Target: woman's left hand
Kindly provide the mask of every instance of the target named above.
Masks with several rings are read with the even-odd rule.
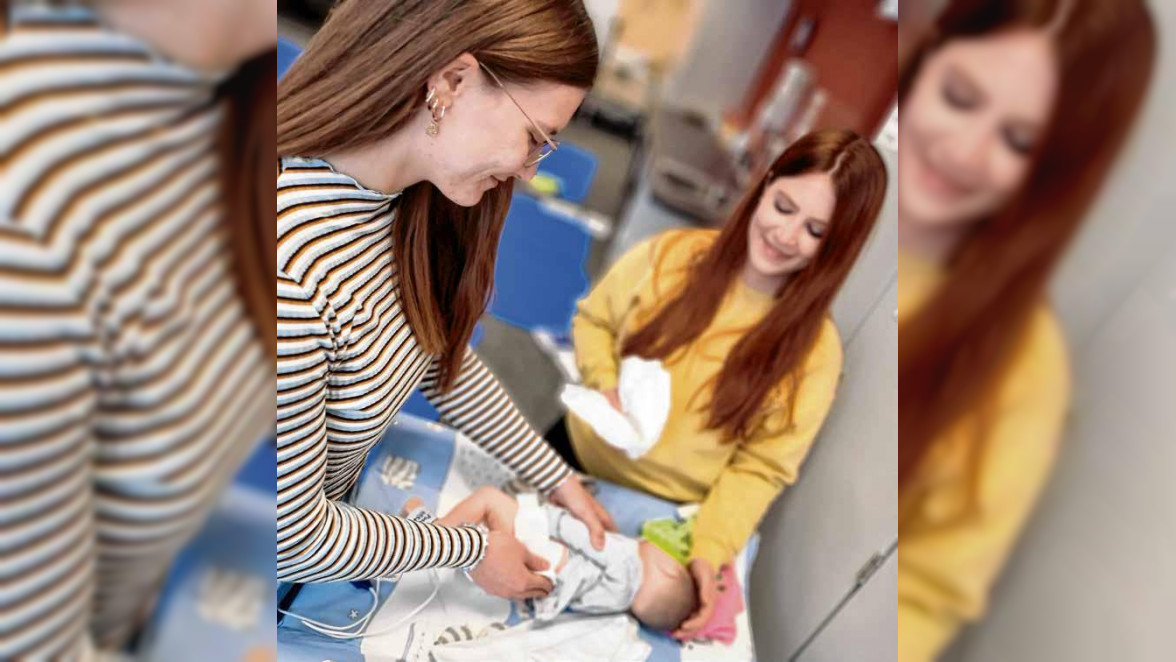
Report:
[[[684,641],[692,639],[704,628],[711,618],[714,610],[718,592],[717,587],[717,573],[709,561],[701,559],[690,560],[689,569],[694,578],[698,597],[698,605],[694,613],[685,620],[673,634],[673,638]]]
[[[608,512],[592,497],[584,487],[577,475],[572,474],[557,488],[550,495],[550,501],[566,509],[588,527],[593,545],[597,550],[603,550],[605,539],[605,531],[616,532],[616,526]]]

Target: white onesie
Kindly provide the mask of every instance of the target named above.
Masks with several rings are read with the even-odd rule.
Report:
[[[540,505],[535,494],[523,494],[518,497],[518,510],[515,521],[516,537],[534,553],[550,561],[550,569],[541,573],[553,581],[554,588],[547,597],[532,601],[537,619],[549,621],[565,610],[594,614],[621,613],[629,609],[643,578],[643,569],[637,540],[607,532],[603,551],[592,547],[588,527],[564,509],[548,504]],[[567,547],[567,563],[561,571],[553,572],[562,557],[562,547]]]

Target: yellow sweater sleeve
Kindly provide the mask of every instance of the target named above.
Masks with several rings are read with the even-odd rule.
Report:
[[[715,569],[728,562],[743,548],[776,497],[797,479],[800,468],[833,402],[842,364],[840,340],[832,321],[827,321],[817,344],[806,360],[806,370],[797,393],[792,427],[783,432],[750,439],[734,454],[702,503],[694,528],[691,558],[708,560]]]
[[[572,324],[572,337],[577,365],[584,385],[593,389],[602,391],[617,387],[619,366],[617,339],[624,320],[632,308],[633,299],[638,288],[652,270],[656,237],[639,242],[613,264],[589,294],[580,300]]]
[[[899,662],[930,662],[936,659],[964,624],[976,620],[984,613],[990,589],[1004,565],[1051,472],[1069,398],[1069,382],[1064,343],[1052,317],[1038,325],[1037,338],[1006,384],[998,418],[992,423],[981,461],[975,512],[954,523],[928,527],[909,535],[900,530],[898,594],[898,640]],[[951,498],[933,492],[924,500],[918,517],[935,520],[937,501]]]

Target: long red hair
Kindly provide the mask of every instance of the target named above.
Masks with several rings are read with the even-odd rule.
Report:
[[[877,217],[885,195],[887,176],[884,163],[873,146],[850,130],[827,129],[803,136],[780,155],[755,187],[748,192],[709,249],[695,260],[682,289],[650,321],[623,340],[622,354],[665,359],[698,339],[711,323],[726,293],[740,276],[746,262],[749,229],[754,211],[767,187],[778,178],[825,172],[832,177],[836,199],[829,227],[812,262],[786,280],[776,294],[777,301],[768,314],[737,341],[716,378],[709,404],[708,429],[722,429],[727,443],[745,438],[759,426],[765,402],[780,384],[789,382],[787,410],[791,413],[803,361],[815,343],[833,299],[861,251]]]
[[[505,82],[549,81],[586,89],[593,85],[599,58],[594,29],[581,0],[345,0],[335,7],[325,23],[278,85],[277,156],[317,156],[375,142],[395,134],[425,103],[427,77],[467,51],[492,69]],[[441,389],[451,389],[474,326],[488,305],[497,248],[513,189],[509,181],[485,193],[478,204],[467,209],[448,200],[431,183],[423,182],[406,188],[398,200],[397,222],[393,226],[393,248],[399,271],[401,304],[416,340],[424,351],[442,356]]]
[[[1060,86],[1050,123],[1020,194],[1004,209],[980,221],[948,260],[948,277],[929,302],[901,326],[899,345],[899,491],[907,489],[934,439],[963,418],[983,411],[1024,334],[1032,312],[1041,304],[1050,275],[1103,182],[1145,95],[1154,58],[1155,33],[1141,0],[957,0],[949,4],[926,35],[917,42],[899,74],[899,104],[912,87],[928,54],[952,39],[971,38],[1017,28],[1054,29]],[[1063,22],[1054,22],[1068,5],[1069,12]]]

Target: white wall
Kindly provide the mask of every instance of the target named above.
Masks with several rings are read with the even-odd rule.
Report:
[[[1065,445],[1050,486],[994,593],[989,618],[963,635],[947,658],[955,662],[1064,660],[1071,662],[1174,659],[1172,623],[1176,608],[1176,342],[1176,167],[1176,50],[1161,51],[1151,97],[1129,148],[1056,281],[1056,300],[1070,340],[1076,390]],[[1161,35],[1161,46],[1176,37],[1176,3],[1156,1],[1151,4]]]
[[[1165,0],[1153,0],[1150,5],[1160,36],[1160,50],[1151,89],[1138,123],[1116,169],[1057,278],[1055,293],[1059,309],[1074,340],[1082,343],[1143,276],[1146,270],[1176,238],[1176,223],[1172,222],[1172,210],[1176,139],[1176,51],[1170,46],[1176,36],[1176,3]]]
[[[617,13],[621,0],[584,0],[585,7],[594,24],[597,36],[598,45],[603,50],[607,43],[610,33],[610,23]]]

